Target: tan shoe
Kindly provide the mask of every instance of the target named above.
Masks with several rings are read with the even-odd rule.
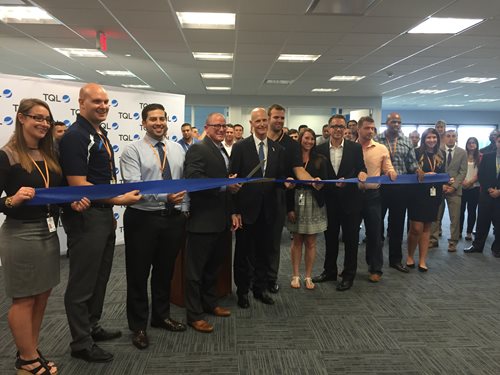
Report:
[[[370,274],[368,279],[369,279],[370,282],[375,283],[379,282],[380,281],[382,276],[380,274],[374,273],[372,274]]]
[[[300,280],[300,276],[292,276],[291,285],[292,288],[297,289],[301,287]]]
[[[197,321],[196,321],[188,323],[192,328],[199,332],[205,333],[209,333],[213,332],[213,327],[211,324],[204,320],[199,320]]]
[[[216,307],[215,307],[212,313],[213,313],[213,315],[220,317],[229,317],[231,314],[230,310],[226,308],[218,306]]]
[[[313,283],[311,278],[310,277],[306,277],[304,280],[306,289],[311,290],[315,289],[315,284]]]
[[[456,244],[452,243],[449,243],[448,248],[448,252],[455,252],[457,251]]]

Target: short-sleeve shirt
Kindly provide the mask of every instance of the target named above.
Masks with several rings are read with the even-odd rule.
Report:
[[[293,172],[293,168],[298,167],[303,167],[302,160],[302,156],[300,151],[300,147],[298,142],[294,140],[286,134],[282,134],[281,138],[279,138],[276,142],[280,144],[285,150],[285,170],[286,176],[295,176]]]
[[[60,162],[64,176],[86,176],[87,181],[93,184],[109,184],[112,179],[115,179],[115,166],[113,148],[107,136],[106,130],[101,127],[101,137],[96,131],[94,127],[81,115],[77,115],[76,121],[68,130],[59,144]],[[107,152],[110,151],[111,155]],[[105,142],[107,143],[107,148]]]

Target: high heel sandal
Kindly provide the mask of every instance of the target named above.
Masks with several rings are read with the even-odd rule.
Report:
[[[296,289],[300,288],[300,276],[292,276],[291,285],[292,288]]]
[[[315,289],[315,284],[313,282],[311,277],[306,277],[304,280],[306,289],[311,290]]]
[[[37,349],[37,353],[38,353],[40,359],[41,359],[46,363],[49,368],[56,367],[55,363],[54,362],[49,360],[43,355],[39,349]],[[20,358],[20,353],[18,350],[16,353],[16,360]]]
[[[16,359],[15,367],[18,371],[17,370],[17,375],[39,374],[40,375],[53,375],[57,373],[57,371],[54,373],[51,372],[50,368],[44,360],[39,357],[35,359],[31,360],[25,360],[20,357]],[[35,365],[38,364],[40,365],[32,369],[26,369],[22,367],[24,366]],[[44,370],[43,373],[39,371]]]

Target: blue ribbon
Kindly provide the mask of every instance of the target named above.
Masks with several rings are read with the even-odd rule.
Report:
[[[317,183],[319,181],[313,180],[284,180],[261,178],[210,178],[206,179],[190,179],[164,180],[118,184],[111,184],[64,187],[44,188],[36,189],[35,197],[24,204],[29,205],[38,205],[57,204],[77,201],[85,197],[92,201],[106,199],[121,195],[134,190],[139,190],[141,194],[159,194],[174,193],[182,191],[192,192],[217,188],[237,183],[288,182],[299,184]],[[393,184],[413,184],[418,183],[415,173],[411,175],[398,175],[396,181],[391,181],[387,176],[371,177],[367,178],[366,183]],[[425,175],[423,183],[445,183],[449,181],[449,174],[436,174],[434,175]],[[340,182],[347,183],[358,183],[359,181],[356,177],[351,179],[331,180],[322,180],[321,183],[327,184]]]

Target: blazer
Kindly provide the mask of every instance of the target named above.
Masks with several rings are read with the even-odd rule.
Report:
[[[480,184],[481,189],[481,193],[484,193],[488,195],[488,188],[500,188],[500,174],[496,174],[496,152],[484,154],[479,165],[478,170],[478,180]]]
[[[283,184],[279,184],[274,182],[266,182],[262,183],[245,183],[234,197],[234,213],[241,214],[243,223],[251,224],[255,223],[261,212],[261,210],[265,210],[266,219],[268,223],[272,223],[275,217],[275,211],[276,189],[283,189]],[[259,163],[259,159],[253,135],[234,144],[231,155],[231,161],[230,172],[240,177],[246,177]],[[267,138],[268,149],[265,172],[264,176],[260,168],[252,177],[280,178],[281,179],[285,177],[285,151],[283,147]]]
[[[316,151],[327,158],[327,165],[328,179],[338,179],[342,177],[346,178],[356,178],[361,171],[367,172],[363,157],[362,148],[360,144],[348,140],[344,140],[342,159],[339,168],[338,173],[335,173],[332,164],[330,154],[330,142],[324,143],[316,147]],[[324,191],[327,210],[335,210],[341,208],[346,214],[360,212],[362,208],[362,203],[361,194],[357,184],[348,183],[345,187],[339,188],[334,184],[325,184]]]
[[[445,147],[444,151],[445,161],[445,172],[455,179],[455,182],[451,185],[456,189],[455,193],[459,196],[463,195],[462,194],[462,183],[466,177],[467,171],[467,154],[465,150],[459,147],[456,147],[451,161],[449,166],[446,165],[446,158],[448,153],[447,151],[448,147]]]
[[[199,233],[214,233],[221,232],[230,228],[232,206],[231,197],[231,193],[224,188],[217,188],[213,189],[205,190],[190,193],[190,215],[187,226],[188,231]],[[186,179],[197,178],[226,178],[229,176],[225,161],[220,150],[209,137],[205,137],[201,142],[192,145],[186,153],[184,167],[184,176]]]

